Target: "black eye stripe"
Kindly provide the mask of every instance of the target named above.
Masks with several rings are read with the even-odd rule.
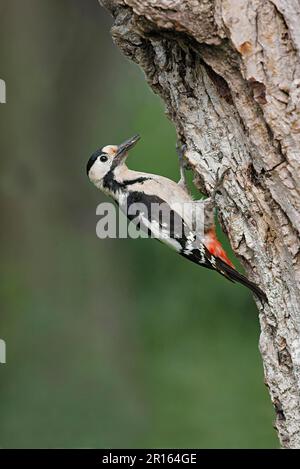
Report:
[[[103,155],[100,156],[100,160],[101,162],[105,162],[109,159],[108,158],[107,156],[103,154]]]

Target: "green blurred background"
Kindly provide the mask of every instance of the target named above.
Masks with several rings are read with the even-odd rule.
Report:
[[[0,366],[0,447],[200,447],[249,448],[278,446],[272,425],[273,411],[263,380],[262,366],[258,350],[259,327],[256,309],[251,294],[244,288],[230,283],[213,273],[193,265],[153,240],[98,240],[95,233],[97,204],[106,199],[88,181],[85,172],[86,159],[100,145],[119,142],[138,131],[143,137],[129,161],[130,167],[178,178],[177,158],[174,149],[176,138],[174,128],[164,114],[162,103],[149,89],[140,70],[125,59],[113,44],[109,32],[112,21],[96,0],[0,0],[0,77],[7,83],[7,104],[0,105],[1,133],[1,277],[0,281],[1,303],[0,336],[7,343],[7,364]]]

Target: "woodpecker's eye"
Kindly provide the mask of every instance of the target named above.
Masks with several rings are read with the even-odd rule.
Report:
[[[100,161],[102,162],[106,162],[108,159],[109,158],[105,155],[101,155],[100,157]]]

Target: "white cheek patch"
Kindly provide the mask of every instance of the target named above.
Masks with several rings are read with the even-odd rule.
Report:
[[[96,183],[98,179],[97,176],[96,171],[92,168],[89,173],[89,178],[91,181],[92,182],[95,184]]]
[[[102,148],[102,150],[103,152],[108,154],[112,156],[114,156],[116,154],[118,147],[114,145],[108,145]]]

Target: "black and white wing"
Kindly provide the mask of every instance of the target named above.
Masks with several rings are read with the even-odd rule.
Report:
[[[266,295],[258,286],[221,259],[211,254],[207,248],[196,235],[187,225],[181,216],[175,211],[160,197],[139,192],[132,191],[128,194],[127,201],[127,217],[136,224],[139,228],[150,236],[154,237],[175,250],[184,257],[197,264],[209,269],[215,270],[232,282],[237,282],[242,284],[252,290],[263,303],[267,301]]]
[[[164,200],[157,196],[134,191],[129,193],[127,200],[127,217],[139,227],[142,231],[166,244],[174,249],[182,255],[197,263],[209,268],[214,269],[215,259],[209,252],[203,244],[197,240],[196,235],[187,225],[181,216],[168,205]]]

